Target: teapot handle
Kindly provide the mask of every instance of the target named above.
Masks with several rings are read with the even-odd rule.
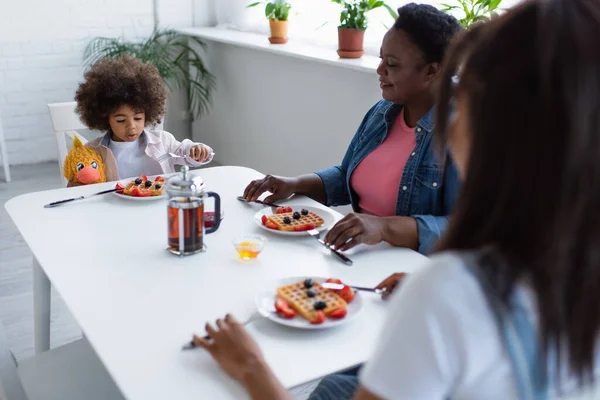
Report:
[[[221,217],[220,219],[221,211],[220,207],[221,205],[221,201],[220,197],[217,193],[211,192],[207,192],[206,195],[208,197],[212,197],[214,198],[215,208],[215,216],[213,225],[209,228],[205,230],[205,233],[208,234],[215,232],[219,227],[221,222]]]

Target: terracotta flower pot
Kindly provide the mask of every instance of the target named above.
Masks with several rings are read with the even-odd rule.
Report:
[[[269,39],[270,43],[275,44],[283,44],[287,43],[288,39],[288,21],[269,20],[271,35]]]
[[[345,58],[354,59],[362,57],[364,53],[363,47],[365,30],[360,30],[348,28],[338,28],[338,50],[337,52],[340,58]]]

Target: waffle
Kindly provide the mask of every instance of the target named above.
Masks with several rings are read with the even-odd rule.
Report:
[[[164,186],[164,182],[160,181],[153,181],[150,187],[145,187],[145,181],[142,181],[142,183],[137,185],[135,183],[135,179],[132,179],[123,190],[123,194],[133,196],[132,192],[136,187],[141,193],[140,197],[151,196],[160,196],[163,194]],[[155,187],[160,184],[159,188]]]
[[[332,311],[341,307],[346,308],[347,304],[339,295],[334,292],[323,288],[315,279],[313,288],[317,294],[314,298],[309,298],[303,281],[289,285],[280,287],[277,290],[278,296],[287,302],[296,312],[309,321],[315,318],[316,311],[313,304],[320,299],[326,302],[326,308],[322,310],[327,316]]]
[[[288,213],[274,214],[268,217],[269,220],[276,225],[279,230],[286,231],[294,231],[294,227],[299,227],[306,224],[313,224],[315,228],[324,224],[324,220],[313,212],[309,211],[308,215],[301,215],[301,219],[293,219],[293,212]],[[284,223],[283,221],[286,216],[290,218],[291,222],[292,223],[288,224]]]

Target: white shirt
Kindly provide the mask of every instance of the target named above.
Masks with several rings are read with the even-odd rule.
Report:
[[[497,323],[478,282],[458,257],[451,254],[442,254],[434,257],[426,267],[411,275],[402,283],[402,287],[390,300],[388,318],[373,355],[362,371],[360,378],[362,386],[372,393],[384,399],[419,400],[441,400],[445,399],[462,400],[506,400],[518,398],[510,360],[503,348]],[[537,309],[532,292],[528,286],[520,284],[517,289],[521,292],[525,307],[537,327]],[[563,371],[563,391],[573,392],[574,383]],[[555,390],[551,382],[549,389],[550,398],[554,398]]]
[[[146,145],[145,137],[142,133],[135,142],[117,142],[110,139],[109,147],[112,152],[116,162],[118,170],[118,175],[122,178],[136,177],[142,175],[159,175],[163,173],[163,170],[158,162],[153,159],[146,154]]]

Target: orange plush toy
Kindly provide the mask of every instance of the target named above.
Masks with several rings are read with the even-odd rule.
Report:
[[[83,145],[76,135],[72,147],[64,160],[63,169],[63,173],[68,182],[81,185],[92,184],[106,182],[105,167],[104,163],[100,155],[93,149]]]

